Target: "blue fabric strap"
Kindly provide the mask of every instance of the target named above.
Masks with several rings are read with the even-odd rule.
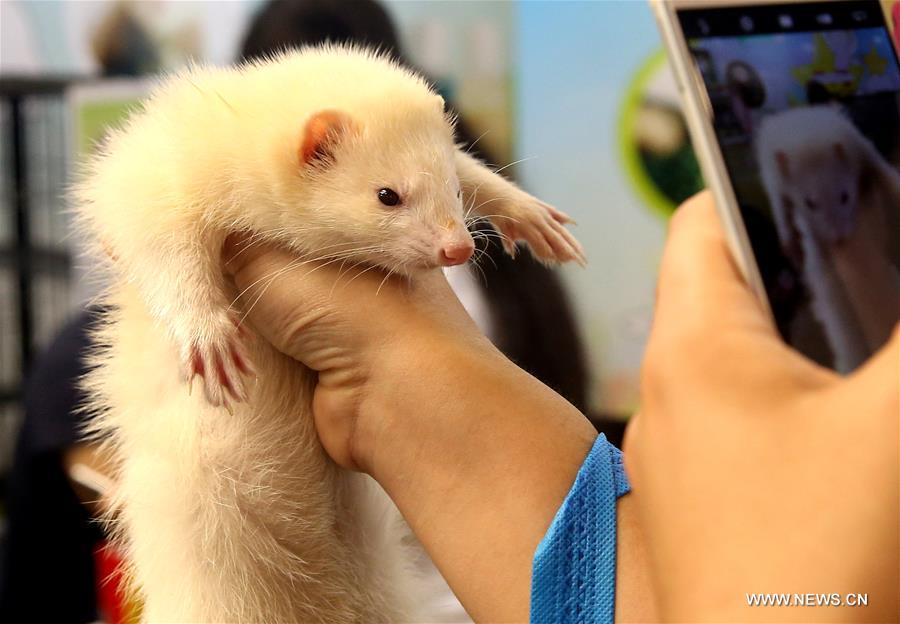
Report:
[[[536,624],[612,623],[614,618],[616,549],[616,499],[630,490],[622,461],[622,454],[600,434],[581,468],[571,489],[543,539],[536,549],[533,561],[530,621]]]

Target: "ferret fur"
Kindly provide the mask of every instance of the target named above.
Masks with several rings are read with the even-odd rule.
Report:
[[[492,220],[510,251],[514,239],[524,240],[544,260],[583,260],[582,250],[562,225],[565,215],[531,197],[456,148],[441,99],[420,78],[380,56],[348,47],[311,48],[236,68],[191,68],[165,81],[90,162],[76,192],[79,222],[110,262],[116,280],[103,300],[111,309],[98,335],[93,369],[85,381],[95,415],[91,429],[106,442],[117,464],[110,522],[126,554],[133,584],[144,602],[145,622],[391,622],[428,620],[420,608],[410,531],[387,496],[370,478],[338,469],[320,447],[309,410],[314,377],[242,326],[222,271],[220,251],[227,233],[240,230],[293,249],[300,259],[319,258],[369,264],[407,275],[433,266],[436,237],[466,236],[464,208]],[[385,208],[375,197],[379,187],[395,188],[406,200],[401,208]],[[317,133],[313,121],[324,123],[327,131]]]
[[[761,124],[756,141],[756,156],[782,246],[787,256],[801,272],[810,291],[812,312],[821,325],[834,356],[834,368],[843,373],[852,371],[883,343],[900,316],[896,302],[900,293],[900,275],[891,260],[888,248],[889,224],[896,221],[894,213],[900,205],[900,175],[840,111],[830,106],[794,108],[768,117]],[[851,266],[861,262],[881,270],[862,273]]]

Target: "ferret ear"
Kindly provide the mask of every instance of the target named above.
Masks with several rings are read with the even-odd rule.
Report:
[[[780,173],[783,178],[789,178],[790,176],[789,160],[787,155],[784,151],[778,150],[775,155],[776,162]]]
[[[350,134],[357,130],[357,124],[348,114],[337,110],[323,110],[314,114],[306,123],[298,150],[300,165],[307,165],[317,161],[327,160],[333,156],[334,148]]]

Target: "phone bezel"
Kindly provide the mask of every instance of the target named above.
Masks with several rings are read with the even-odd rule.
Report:
[[[649,0],[657,21],[679,91],[683,99],[685,118],[701,170],[715,201],[722,223],[729,248],[742,275],[771,318],[775,320],[732,184],[714,130],[711,107],[702,78],[694,63],[677,15],[678,10],[700,8],[711,9],[785,4],[785,0]],[[794,4],[836,2],[840,0],[792,0]]]

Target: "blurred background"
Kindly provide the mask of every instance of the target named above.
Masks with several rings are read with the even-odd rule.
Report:
[[[53,613],[54,621],[126,620],[134,615],[102,600],[104,566],[115,564],[96,555],[99,528],[89,522],[91,508],[74,510],[85,497],[78,487],[103,489],[86,475],[72,477],[79,451],[76,378],[80,372],[96,282],[66,213],[65,188],[79,159],[138,102],[156,76],[194,59],[222,66],[291,43],[334,39],[378,43],[427,76],[464,120],[458,138],[530,192],[568,212],[578,223],[575,232],[588,251],[589,268],[565,267],[551,272],[525,259],[512,262],[492,249],[493,266],[450,280],[487,334],[513,359],[568,397],[614,440],[636,406],[639,367],[651,317],[656,272],[668,218],[676,204],[703,186],[679,107],[678,97],[648,5],[639,1],[461,1],[372,0],[94,1],[0,1],[0,502],[0,540],[5,546],[0,565],[0,614]],[[95,568],[78,567],[86,556]]]

